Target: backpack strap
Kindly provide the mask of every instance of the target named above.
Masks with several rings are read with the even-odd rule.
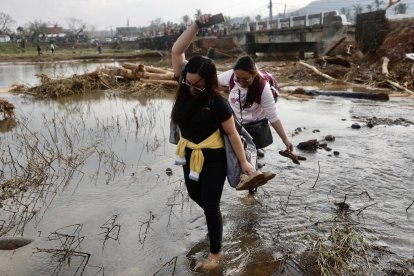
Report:
[[[234,72],[233,72],[230,79],[229,84],[229,92],[233,89],[235,85],[234,76]]]
[[[261,82],[259,91],[256,95],[254,102],[255,102],[259,104],[261,103],[261,97],[265,87],[267,81],[265,81],[267,80],[261,77]]]

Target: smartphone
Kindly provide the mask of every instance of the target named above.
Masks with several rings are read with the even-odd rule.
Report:
[[[196,23],[199,29],[200,28],[207,27],[212,25],[224,22],[224,17],[222,13],[220,13],[210,16],[208,22],[204,23],[202,23],[197,20],[196,19]]]

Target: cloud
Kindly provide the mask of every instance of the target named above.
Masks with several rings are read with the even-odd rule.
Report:
[[[114,28],[118,26],[126,26],[128,18],[131,26],[145,26],[150,24],[151,20],[160,18],[164,21],[180,22],[184,15],[189,15],[192,19],[198,8],[207,13],[215,13],[222,12],[226,15],[233,17],[240,15],[253,15],[260,14],[264,17],[268,14],[267,1],[260,3],[248,1],[232,0],[228,0],[224,2],[220,0],[197,1],[189,0],[177,0],[173,1],[161,0],[71,0],[67,1],[45,0],[0,0],[0,4],[2,11],[8,14],[20,25],[39,19],[43,22],[59,23],[65,27],[67,23],[66,18],[77,18],[92,25],[96,25],[98,29],[105,29]],[[282,6],[274,3],[273,14],[276,14]],[[299,0],[294,2],[297,7],[301,2],[304,5],[312,1]]]

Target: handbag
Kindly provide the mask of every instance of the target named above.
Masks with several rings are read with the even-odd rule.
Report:
[[[273,139],[271,131],[269,125],[268,119],[266,118],[253,122],[245,124],[243,124],[243,120],[242,113],[243,109],[241,103],[240,88],[239,90],[239,102],[240,106],[241,122],[242,125],[247,131],[251,136],[256,147],[256,149],[260,149],[265,147],[268,146],[273,143]]]
[[[180,137],[179,131],[179,126],[176,124],[171,120],[170,123],[170,127],[169,142],[172,144],[177,145]]]
[[[232,188],[236,188],[240,180],[240,177],[243,173],[240,163],[233,149],[230,141],[227,135],[224,133],[224,140],[226,156],[227,170],[227,180]],[[243,146],[247,161],[255,167],[257,159],[257,154],[256,147],[250,134],[246,130],[238,121],[235,117],[236,128],[239,134],[242,141]]]
[[[243,126],[252,137],[257,149],[260,149],[265,147],[268,146],[273,143],[273,139],[271,131],[267,117],[263,119],[258,121],[245,124],[243,124]]]

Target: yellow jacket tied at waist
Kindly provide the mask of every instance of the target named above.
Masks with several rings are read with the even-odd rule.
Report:
[[[190,161],[190,171],[189,178],[195,181],[198,181],[200,173],[202,169],[204,161],[204,156],[202,150],[206,148],[215,149],[224,148],[224,142],[219,129],[217,129],[214,133],[200,143],[196,144],[182,137],[180,132],[180,139],[177,145],[175,165],[182,165],[186,164],[185,155],[185,147],[189,148],[193,150],[191,154]]]

